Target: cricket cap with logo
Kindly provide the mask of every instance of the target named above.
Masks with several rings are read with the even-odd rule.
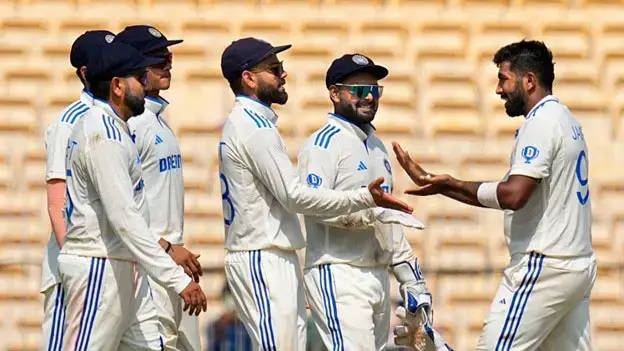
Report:
[[[115,77],[127,77],[143,70],[152,65],[161,64],[165,62],[164,58],[145,56],[132,46],[119,42],[115,41],[109,44],[103,45],[91,53],[89,63],[87,64],[86,77],[88,81],[103,81],[110,80]]]
[[[239,77],[243,71],[253,68],[255,66],[270,55],[279,53],[289,49],[293,45],[274,46],[263,40],[251,37],[246,37],[233,42],[223,51],[221,59],[221,67],[223,76],[229,81]]]
[[[326,87],[328,88],[333,85],[341,82],[346,78],[356,73],[365,72],[371,74],[379,80],[384,78],[389,74],[388,69],[382,66],[374,64],[373,60],[361,54],[346,54],[341,57],[334,60],[328,69],[326,76]]]
[[[115,41],[119,41],[134,47],[143,54],[148,54],[153,51],[174,45],[184,42],[180,39],[176,40],[169,40],[157,29],[151,26],[145,25],[131,25],[133,26],[128,26],[115,37]]]
[[[92,51],[101,45],[111,43],[115,37],[114,33],[106,30],[90,30],[92,31],[87,31],[79,36],[72,45],[70,52],[70,63],[75,68],[79,68],[87,65],[89,60],[89,56]]]

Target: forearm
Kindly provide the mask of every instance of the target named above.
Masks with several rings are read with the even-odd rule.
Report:
[[[477,194],[479,186],[483,183],[479,182],[464,181],[456,179],[448,184],[448,189],[442,192],[443,195],[466,204],[478,207],[484,207],[478,200]]]
[[[65,236],[66,236],[67,228],[63,214],[65,197],[65,181],[58,179],[47,182],[47,197],[48,213],[50,220],[52,229],[55,235],[56,240],[59,247],[62,248]]]

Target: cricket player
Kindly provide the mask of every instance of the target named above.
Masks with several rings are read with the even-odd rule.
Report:
[[[395,215],[387,209],[375,208],[336,217],[325,216],[321,213],[305,216],[307,243],[304,277],[306,293],[315,323],[327,350],[385,350],[389,334],[391,313],[389,272],[390,268],[399,282],[402,296],[417,304],[417,313],[424,312],[431,321],[431,298],[418,263],[400,225],[383,223],[385,217]],[[388,70],[362,54],[347,54],[334,60],[327,71],[326,84],[335,111],[329,114],[327,123],[308,138],[299,154],[299,178],[312,188],[346,190],[363,188],[372,180],[382,176],[386,180],[381,188],[390,193],[393,187],[392,172],[385,146],[374,134],[375,129],[371,123],[375,117],[383,90],[378,81],[388,76]],[[424,225],[409,215],[410,221],[398,221],[402,226],[423,229]]]
[[[501,48],[494,56],[493,62],[499,67],[496,92],[505,102],[506,113],[512,117],[523,115],[525,119],[517,133],[515,146],[511,154],[510,169],[502,181],[496,182],[472,182],[459,180],[447,175],[434,175],[425,171],[396,143],[395,150],[399,162],[418,186],[406,193],[423,196],[441,194],[470,205],[505,211],[505,229],[511,260],[492,303],[478,345],[478,350],[591,350],[589,310],[589,301],[596,274],[596,263],[591,241],[591,197],[588,185],[588,149],[581,125],[567,107],[552,94],[554,67],[552,54],[544,43],[536,41],[519,41]]]
[[[48,126],[45,135],[46,159],[46,183],[48,212],[52,228],[52,232],[47,245],[42,266],[42,279],[40,292],[44,294],[44,313],[42,323],[42,337],[41,350],[61,350],[63,337],[65,316],[64,293],[58,271],[57,258],[66,234],[66,227],[64,212],[66,188],[65,184],[66,176],[65,159],[68,140],[74,125],[93,106],[93,97],[85,80],[85,72],[89,54],[93,48],[113,40],[114,33],[104,30],[97,30],[84,32],[73,42],[70,53],[70,63],[76,70],[76,74],[82,83],[84,88],[78,100],[72,103],[61,112],[58,119]]]
[[[236,97],[234,106],[224,125],[219,146],[219,164],[225,227],[225,245],[227,252],[225,262],[226,277],[234,297],[238,315],[245,324],[256,349],[267,350],[306,350],[306,306],[299,262],[295,251],[304,247],[305,243],[296,213],[338,215],[354,212],[379,205],[411,213],[411,209],[381,189],[383,177],[373,181],[365,188],[349,191],[335,191],[309,188],[299,182],[277,127],[277,115],[271,108],[271,104],[285,104],[288,97],[284,86],[287,75],[276,54],[288,49],[290,45],[275,47],[264,41],[253,38],[244,38],[234,42],[223,51],[221,64],[223,76],[227,79]]]
[[[161,238],[171,245],[169,253],[173,256],[178,256],[185,262],[183,266],[187,272],[196,277],[202,273],[198,258],[184,247],[183,233],[184,215],[184,186],[180,148],[174,133],[162,116],[169,103],[159,95],[162,90],[167,90],[170,86],[173,54],[169,51],[168,47],[182,42],[182,40],[169,40],[155,27],[144,25],[128,26],[116,36],[115,40],[132,46],[148,57],[164,58],[166,62],[147,67],[147,81],[144,113],[127,121],[141,160],[146,195],[150,216],[149,226],[154,235]],[[183,302],[177,293],[149,279],[163,332],[165,350],[189,350],[200,351],[200,342],[198,318],[182,312]]]
[[[170,249],[166,242],[152,233],[148,227],[149,217],[145,196],[140,157],[128,131],[127,120],[144,112],[144,87],[146,83],[146,67],[166,62],[164,58],[146,57],[132,47],[117,41],[101,46],[97,53],[91,54],[85,75],[94,98],[94,106],[75,126],[69,139],[66,164],[67,182],[67,214],[68,230],[64,245],[58,258],[60,275],[66,295],[67,323],[63,350],[161,350],[163,342],[160,334],[158,317],[146,276],[146,272],[157,282],[181,295],[192,313],[197,313],[206,308],[206,298],[201,289],[167,253]]]

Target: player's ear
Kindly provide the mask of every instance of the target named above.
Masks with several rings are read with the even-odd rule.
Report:
[[[329,91],[329,96],[330,98],[333,103],[338,103],[340,102],[339,89],[335,86],[330,86]]]
[[[125,85],[123,79],[122,79],[118,77],[114,77],[111,81],[110,88],[111,86],[111,93],[113,96],[120,97],[124,96],[125,90]]]
[[[534,72],[528,72],[524,75],[523,79],[526,91],[530,91],[534,90],[537,86],[537,78]]]
[[[82,68],[81,66],[79,70],[81,77],[82,75],[83,80],[86,81],[86,66],[82,66]]]
[[[255,76],[252,72],[248,71],[244,71],[242,74],[241,82],[244,88],[246,85],[250,90],[255,91],[257,84],[257,80]]]

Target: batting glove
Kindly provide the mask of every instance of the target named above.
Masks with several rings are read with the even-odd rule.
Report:
[[[376,220],[381,223],[388,224],[397,224],[406,227],[421,229],[421,230],[425,228],[424,224],[413,216],[409,214],[395,210],[383,208],[374,208],[373,211],[375,215]]]

